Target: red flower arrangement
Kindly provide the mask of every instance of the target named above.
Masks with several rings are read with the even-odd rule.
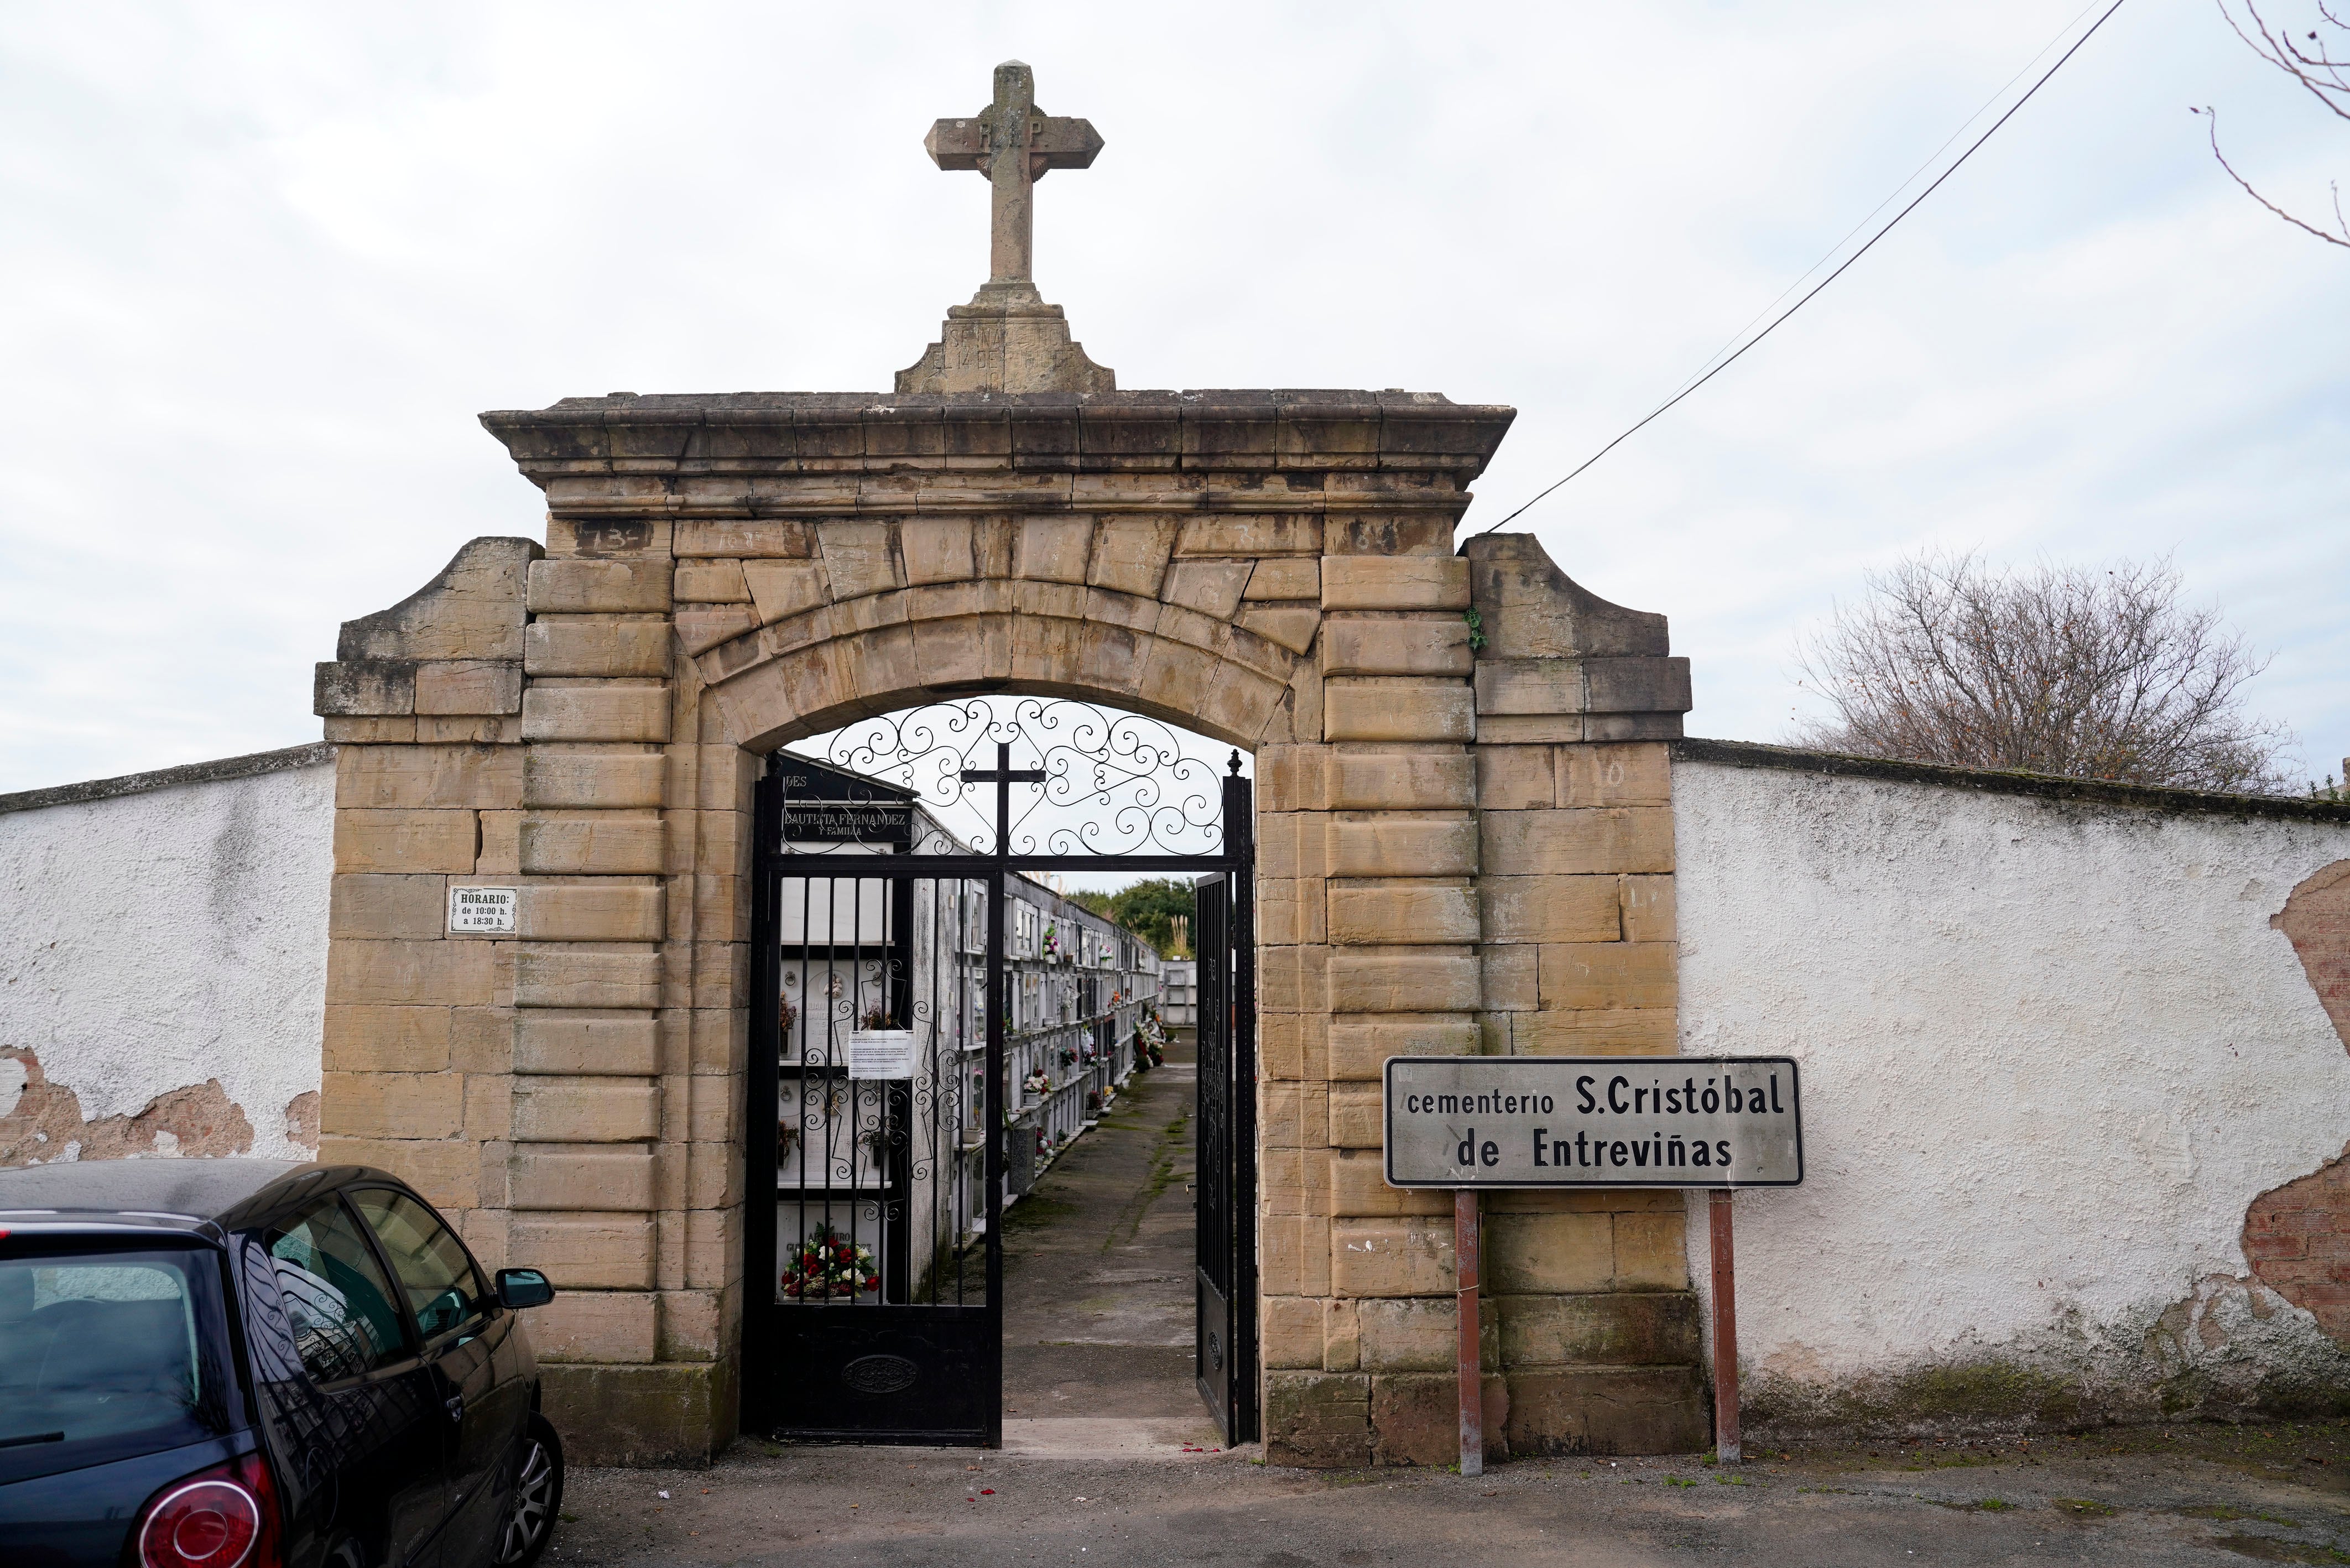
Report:
[[[781,1278],[782,1294],[792,1300],[853,1298],[859,1293],[879,1291],[880,1282],[870,1249],[846,1240],[828,1220],[806,1238],[791,1254]]]

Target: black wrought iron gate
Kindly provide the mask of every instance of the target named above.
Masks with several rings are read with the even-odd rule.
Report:
[[[748,1070],[744,1428],[782,1438],[993,1446],[1002,1442],[1003,1203],[1019,1166],[1006,1127],[1031,1112],[1006,1069],[1011,1054],[1032,1060],[1040,1022],[1007,983],[1007,952],[1035,958],[1039,932],[1007,929],[1036,870],[1174,872],[1196,876],[1201,981],[1198,1216],[1199,1386],[1230,1443],[1255,1435],[1253,796],[1236,752],[1222,777],[1153,721],[1066,701],[978,697],[863,722],[833,737],[823,760],[778,752],[757,786],[752,1015]],[[1083,1055],[1129,1048],[1115,989],[1107,1015],[1088,1024]]]
[[[1230,1446],[1253,1440],[1257,1434],[1255,1299],[1255,1017],[1252,873],[1243,842],[1243,866],[1202,877],[1195,883],[1198,965],[1195,1268],[1195,1372],[1200,1390]]]

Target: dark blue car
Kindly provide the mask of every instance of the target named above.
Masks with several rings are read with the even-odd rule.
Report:
[[[553,1291],[537,1271],[509,1268],[489,1282],[454,1231],[405,1184],[377,1169],[255,1160],[166,1158],[63,1164],[0,1171],[0,1559],[16,1568],[524,1568],[544,1552],[559,1509],[564,1471],[558,1438],[539,1412],[539,1376],[516,1310],[546,1303]]]

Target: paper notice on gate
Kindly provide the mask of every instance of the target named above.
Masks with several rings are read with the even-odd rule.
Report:
[[[888,1080],[909,1079],[915,1075],[915,1048],[913,1032],[902,1030],[852,1031],[847,1041],[848,1076],[854,1080]]]

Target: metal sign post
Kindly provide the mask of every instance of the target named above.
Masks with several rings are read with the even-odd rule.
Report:
[[[1742,1462],[1732,1242],[1732,1190],[1719,1188],[1709,1193],[1715,1405],[1716,1458],[1720,1464],[1734,1464]]]
[[[1453,1195],[1457,1273],[1457,1350],[1461,1474],[1467,1476],[1482,1475],[1483,1448],[1480,1308],[1480,1214],[1477,1195],[1472,1189],[1460,1189]]]
[[[1482,1375],[1478,1310],[1480,1239],[1477,1190],[1557,1187],[1710,1189],[1717,1458],[1723,1463],[1741,1462],[1731,1199],[1736,1188],[1797,1185],[1804,1178],[1797,1064],[1788,1057],[1527,1057],[1399,1056],[1388,1059],[1382,1075],[1385,1178],[1393,1187],[1450,1189],[1454,1194],[1461,1474],[1481,1474],[1482,1458]]]

